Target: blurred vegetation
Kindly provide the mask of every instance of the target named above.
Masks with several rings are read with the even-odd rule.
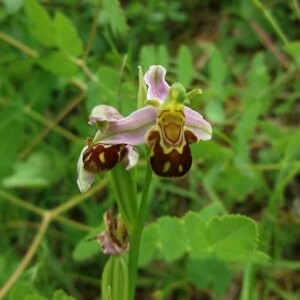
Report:
[[[152,64],[163,64],[168,70],[167,78],[169,82],[181,81],[188,89],[200,87],[204,94],[194,99],[191,105],[213,124],[213,140],[192,145],[194,164],[188,176],[180,181],[167,181],[154,177],[151,187],[148,220],[149,226],[145,231],[136,299],[300,299],[300,187],[299,183],[300,157],[300,87],[299,83],[300,53],[300,5],[297,0],[283,1],[234,0],[228,1],[161,1],[73,0],[1,0],[0,5],[0,138],[0,229],[2,237],[0,243],[0,297],[10,300],[35,299],[99,299],[100,274],[106,259],[95,241],[86,241],[101,230],[103,213],[114,205],[114,198],[106,178],[100,179],[88,193],[80,195],[76,183],[76,163],[86,137],[94,135],[94,130],[87,123],[89,113],[95,105],[105,103],[118,107],[125,116],[135,109],[137,90],[137,66],[141,65],[145,71]],[[173,256],[165,244],[163,248],[153,233],[155,226],[164,227],[166,237],[178,234],[167,230],[168,226],[162,224],[170,219],[159,218],[165,215],[183,217],[188,210],[200,211],[205,218],[232,213],[248,216],[258,223],[261,243],[258,247],[271,257],[265,263],[229,263],[213,258],[202,258],[184,255],[184,250]],[[145,163],[142,159],[137,171],[139,175],[145,171]],[[138,175],[140,190],[143,186],[142,177]]]

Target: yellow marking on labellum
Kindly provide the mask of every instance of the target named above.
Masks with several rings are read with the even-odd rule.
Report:
[[[183,166],[181,165],[179,165],[178,170],[181,174],[183,171]]]
[[[162,173],[165,173],[169,171],[171,166],[171,163],[168,161],[164,163]]]
[[[99,156],[100,163],[101,161],[104,165],[105,161],[105,152],[101,152]]]

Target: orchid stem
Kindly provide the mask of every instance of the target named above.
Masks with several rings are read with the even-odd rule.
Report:
[[[134,299],[137,274],[139,255],[141,237],[144,226],[146,216],[147,208],[147,204],[150,184],[152,176],[152,171],[149,161],[147,165],[144,185],[141,200],[136,223],[131,236],[130,240],[129,261],[128,266],[129,264],[129,289],[128,300],[132,300]]]

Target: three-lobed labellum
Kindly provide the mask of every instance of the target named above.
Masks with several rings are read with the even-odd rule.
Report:
[[[124,144],[109,145],[103,144],[93,144],[93,141],[87,140],[88,148],[84,152],[82,157],[84,165],[84,169],[90,172],[95,174],[110,170],[118,163],[123,159],[127,152],[126,145]]]
[[[159,176],[169,178],[179,178],[185,176],[192,164],[192,158],[189,144],[197,141],[197,138],[194,133],[184,128],[185,120],[185,116],[182,109],[164,109],[159,113],[157,120],[157,124],[150,129],[147,135],[147,143],[151,148],[150,159],[150,163],[154,172]]]

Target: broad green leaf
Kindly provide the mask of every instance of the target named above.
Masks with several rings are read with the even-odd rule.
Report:
[[[205,114],[210,121],[215,121],[213,122],[221,123],[225,121],[225,114],[222,102],[221,101],[220,97],[215,97],[211,99],[210,99],[205,108]]]
[[[98,236],[97,235],[103,231],[104,227],[104,225],[103,224],[98,227],[94,229],[81,240],[76,246],[74,250],[72,255],[75,261],[82,261],[87,260],[92,258],[100,253],[101,253],[101,247],[94,238]]]
[[[75,300],[75,298],[71,296],[69,296],[62,290],[58,290],[56,291],[55,291],[53,295],[51,300]]]
[[[247,78],[247,88],[245,88],[242,94],[242,98],[244,103],[243,112],[242,116],[240,121],[235,128],[234,133],[236,140],[236,149],[240,157],[247,161],[248,157],[248,142],[254,135],[257,123],[259,117],[263,112],[268,110],[271,103],[270,100],[271,100],[270,93],[265,93],[270,81],[266,66],[264,62],[264,56],[260,53],[256,54],[251,63],[251,68]]]
[[[294,41],[296,42],[291,42],[287,44],[284,46],[284,50],[291,55],[296,58],[299,58],[300,56],[300,41]]]
[[[257,245],[258,235],[258,231],[255,222],[250,219],[246,217],[237,215],[233,216],[227,216],[222,217],[218,217],[211,220],[208,225],[208,235],[210,242],[211,247],[214,254],[221,259],[226,259],[238,261],[244,261],[251,260],[251,255],[255,252]]]
[[[231,281],[233,273],[227,266],[225,263],[217,259],[209,258],[210,259],[196,260],[188,260],[187,265],[187,276],[190,282],[200,289],[210,288],[214,291],[215,295],[214,299],[221,299],[225,291],[228,287]]]
[[[127,33],[128,29],[128,27],[123,9],[121,8],[119,0],[103,0],[103,7],[106,12],[106,16],[108,20],[109,26],[111,27],[112,33],[116,36],[122,35]]]
[[[25,11],[32,24],[29,28],[33,36],[41,43],[46,46],[55,46],[54,35],[54,29],[51,18],[47,12],[41,4],[36,0],[25,0]]]
[[[47,300],[47,298],[43,297],[45,296],[37,295],[26,295],[24,299],[25,300]]]
[[[250,106],[257,101],[261,102],[263,105],[268,107],[266,102],[268,102],[271,94],[268,90],[270,81],[270,77],[269,76],[268,71],[263,53],[257,53],[253,58],[251,62],[251,68],[248,74],[247,79],[247,84],[246,89],[244,89],[243,97],[242,98],[246,105],[245,109]]]
[[[188,87],[191,83],[195,73],[192,56],[190,51],[188,47],[185,45],[181,45],[179,49],[179,51],[177,55],[177,80],[185,86]]]
[[[55,37],[58,48],[63,52],[68,55],[73,56],[79,56],[82,54],[83,50],[83,44],[81,39],[80,38],[76,29],[72,23],[69,18],[62,13],[58,11],[55,15],[54,21]]]
[[[139,257],[139,265],[145,265],[151,261],[154,258],[158,248],[160,248],[160,246],[158,240],[158,225],[159,224],[155,223],[146,227],[143,232],[141,240],[140,254]]]
[[[175,260],[188,253],[192,259],[201,259],[209,257],[214,257],[225,261],[248,262],[262,262],[268,258],[265,254],[257,250],[258,236],[258,230],[254,221],[249,218],[238,215],[227,215],[220,217],[214,217],[209,220],[205,220],[197,213],[193,212],[189,212],[181,220],[176,218],[166,217],[162,217],[155,223],[150,225],[151,230],[142,239],[141,249],[146,249],[150,245],[147,255],[140,258],[140,264],[147,263],[150,259],[154,257],[155,252],[158,251],[159,256],[170,262]],[[154,225],[155,229],[151,228]],[[148,232],[146,227],[145,232]]]
[[[209,253],[210,242],[207,236],[206,222],[202,218],[200,215],[194,212],[189,212],[185,215],[184,220],[184,227],[185,227],[188,240],[188,248],[191,258],[197,258],[205,256]]]
[[[23,4],[23,0],[3,0],[3,3],[6,9],[9,13],[15,13],[21,8]]]
[[[59,162],[60,157],[54,156],[57,153],[35,152],[25,161],[18,162],[15,166],[15,171],[12,175],[8,177],[3,180],[3,186],[10,188],[44,188],[48,186],[52,183],[57,181],[64,171],[63,171]]]
[[[13,287],[9,293],[8,296],[8,300],[30,300],[26,297],[29,295],[31,296],[29,297],[36,297],[34,296],[40,297],[38,292],[33,285],[34,284],[24,281],[18,281]],[[37,298],[37,300],[39,300],[41,299]],[[43,298],[40,300],[45,300]]]
[[[3,109],[0,113],[0,120],[1,118],[0,127],[1,144],[0,151],[0,168],[1,170],[0,175],[0,179],[2,179],[6,176],[12,172],[14,164],[15,164],[18,158],[18,152],[22,145],[23,133],[23,126],[21,117],[22,113],[18,106],[13,106]]]
[[[156,52],[154,47],[155,46],[149,45],[141,47],[140,55],[139,59],[140,63],[145,73],[147,71],[150,66],[156,64]]]
[[[224,84],[226,79],[228,75],[227,67],[221,55],[221,53],[216,49],[218,48],[213,47],[212,50],[210,60],[208,65],[209,71],[211,88],[217,95],[221,95],[224,91]]]
[[[168,50],[166,46],[164,45],[159,45],[157,48],[158,65],[159,64],[163,66],[168,70],[169,64],[169,59],[170,61]]]
[[[166,216],[161,218],[160,218],[157,224],[158,226],[158,237],[159,241],[160,249],[166,261],[173,261],[179,258],[183,255],[186,250],[187,246],[187,234],[184,227],[180,219],[173,217]]]
[[[54,74],[69,77],[76,76],[78,73],[78,68],[75,64],[75,63],[69,60],[63,53],[59,52],[53,52],[47,56],[45,56],[38,60],[38,64],[42,67],[48,71],[49,71]]]

